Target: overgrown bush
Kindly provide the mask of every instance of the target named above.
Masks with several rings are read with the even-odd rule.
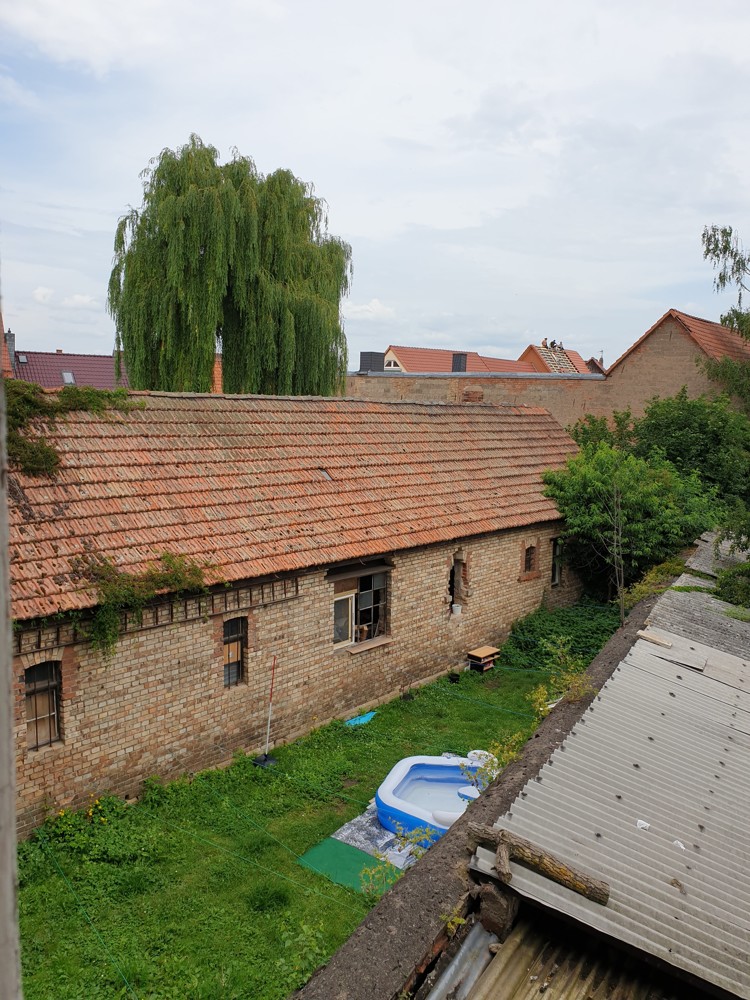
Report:
[[[619,623],[617,610],[612,606],[585,601],[574,607],[555,610],[540,609],[514,623],[508,638],[502,647],[496,663],[501,667],[542,669],[547,671],[551,667],[549,650],[545,644],[557,636],[564,636],[570,641],[570,653],[589,662],[594,658],[617,628]]]
[[[718,574],[716,590],[716,596],[725,601],[746,608],[750,607],[750,561],[722,571]]]

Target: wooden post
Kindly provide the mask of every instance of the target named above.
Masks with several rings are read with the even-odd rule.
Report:
[[[469,849],[474,852],[480,844],[493,846],[496,850],[495,861],[498,880],[508,884],[512,878],[509,861],[516,861],[557,883],[602,905],[606,905],[609,898],[609,887],[607,883],[596,879],[522,838],[509,831],[471,822],[468,827],[467,840]]]
[[[5,1000],[21,1000],[18,923],[17,916],[15,765],[14,740],[14,714],[12,708],[12,667],[9,572],[8,563],[7,478],[6,425],[4,379],[0,378],[0,996]],[[0,325],[0,336],[4,334]]]

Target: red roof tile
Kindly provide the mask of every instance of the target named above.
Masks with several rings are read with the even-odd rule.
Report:
[[[56,389],[68,384],[73,384],[111,390],[120,387],[127,387],[128,383],[124,368],[119,383],[115,376],[115,360],[113,355],[93,355],[52,352],[25,351],[16,349],[16,377],[22,380],[36,383],[45,388]],[[74,383],[66,382],[62,372],[72,372]]]
[[[578,352],[561,348],[551,348],[532,344],[527,347],[519,360],[528,363],[533,371],[544,373],[548,372],[560,374],[591,374],[591,371],[584,360]]]
[[[540,495],[542,470],[560,466],[576,446],[545,409],[530,407],[369,402],[357,400],[131,393],[146,406],[128,413],[72,413],[43,430],[61,454],[61,469],[53,479],[11,474],[9,484],[14,617],[21,619],[93,605],[96,598],[72,577],[72,560],[91,552],[109,557],[121,568],[140,572],[165,550],[206,561],[211,581],[244,579],[314,567],[558,518],[553,502]]]
[[[664,322],[668,319],[676,320],[706,355],[716,360],[727,357],[740,361],[750,361],[750,343],[735,332],[719,323],[698,318],[671,308],[609,367],[608,374],[637,348]]]
[[[466,372],[533,372],[533,366],[520,361],[482,356],[473,351],[459,351],[438,349],[392,346],[386,349],[395,355],[403,371],[410,373],[452,373],[453,354],[466,354]]]

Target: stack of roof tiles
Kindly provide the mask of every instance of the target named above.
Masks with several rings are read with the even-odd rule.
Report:
[[[75,577],[75,559],[88,553],[106,556],[123,569],[140,572],[165,550],[208,563],[210,580],[239,580],[370,556],[395,550],[557,519],[554,503],[542,496],[542,470],[561,466],[576,446],[545,409],[530,407],[369,402],[357,400],[130,393],[143,407],[128,412],[72,413],[43,430],[62,458],[54,479],[12,474],[9,485],[14,616],[21,619],[93,605],[97,597]]]

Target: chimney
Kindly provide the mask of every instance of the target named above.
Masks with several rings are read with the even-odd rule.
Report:
[[[59,354],[63,353],[62,349],[56,349],[56,353]]]
[[[452,358],[452,372],[466,372],[467,358],[467,353],[453,353]]]
[[[6,343],[10,358],[11,370],[15,373],[15,334],[8,328],[5,335]]]
[[[360,352],[360,364],[358,374],[365,374],[369,372],[383,372],[384,368],[385,354],[381,352]]]

